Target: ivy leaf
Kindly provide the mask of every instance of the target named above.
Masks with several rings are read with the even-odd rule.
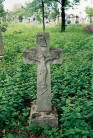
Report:
[[[71,128],[67,131],[69,131],[69,134],[75,134],[75,130]]]
[[[14,135],[10,133],[9,133],[7,137],[8,138],[14,138]]]

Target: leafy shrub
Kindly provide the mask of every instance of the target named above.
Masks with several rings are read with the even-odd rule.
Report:
[[[1,29],[2,32],[5,32],[6,31],[6,27],[2,26]]]
[[[75,21],[76,24],[79,24],[79,21]]]
[[[1,25],[2,26],[7,28],[8,27],[8,23],[6,22],[2,22]]]
[[[88,25],[87,27],[86,25],[85,31],[89,33],[93,33],[93,25]]]
[[[7,30],[8,24],[6,23],[1,23],[0,26],[2,32],[5,32]]]
[[[67,20],[67,24],[71,24],[71,21],[69,20]]]

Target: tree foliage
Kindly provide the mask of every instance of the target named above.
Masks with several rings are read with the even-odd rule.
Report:
[[[87,14],[90,18],[90,23],[92,23],[93,12],[93,8],[87,7],[86,8],[86,12]]]
[[[4,14],[4,10],[3,1],[5,0],[0,0],[0,16],[1,18]]]
[[[86,8],[86,12],[88,16],[93,16],[93,8],[87,7]]]
[[[33,1],[26,4],[26,13],[27,11],[30,15],[34,15],[33,14],[37,16],[38,15],[40,15],[41,19],[42,17],[41,18],[42,12],[42,1],[40,0],[33,0]],[[44,8],[45,12],[44,10],[45,13],[44,14],[46,18],[49,18],[51,10],[53,13],[56,12],[58,13],[58,4],[57,4],[54,2],[49,1],[45,0],[44,3]]]
[[[58,6],[58,4],[54,1],[55,2],[44,0],[33,0],[33,1],[26,4],[26,11],[32,15],[35,15],[37,19],[38,20],[43,23],[43,32],[45,29],[45,18],[48,19],[52,18],[55,22],[55,20],[56,18],[59,13]]]
[[[50,2],[54,2],[54,1],[60,4],[61,6],[61,32],[64,32],[65,30],[65,8],[67,7],[71,7],[76,4],[80,2],[80,0],[72,0],[74,1],[68,0],[49,0]],[[48,0],[44,0],[47,1],[48,3]]]

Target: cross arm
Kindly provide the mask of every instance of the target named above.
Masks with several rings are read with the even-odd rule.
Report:
[[[37,50],[33,48],[34,49],[25,49],[23,52],[23,60],[25,64],[37,64],[35,63],[39,62],[37,56]]]
[[[52,64],[62,64],[62,49],[60,48],[56,49],[50,49],[51,63]]]

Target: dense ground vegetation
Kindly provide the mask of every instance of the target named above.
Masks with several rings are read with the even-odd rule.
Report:
[[[47,27],[46,31],[50,33],[50,47],[58,48],[58,47],[63,49],[63,61],[62,65],[51,65],[51,70],[52,92],[52,102],[54,106],[56,106],[59,118],[59,127],[58,129],[47,126],[43,127],[33,126],[28,126],[29,122],[30,104],[36,97],[36,65],[24,65],[22,57],[22,52],[25,48],[30,47],[28,48],[35,47],[36,43],[36,33],[41,31],[41,27],[32,26],[23,24],[10,24],[7,29],[7,31],[3,33],[4,49],[4,57],[0,66],[0,138],[32,138],[36,137],[45,138],[93,138],[93,35],[84,32],[82,26],[78,26],[68,27],[65,33],[60,33],[60,27],[58,26]]]

